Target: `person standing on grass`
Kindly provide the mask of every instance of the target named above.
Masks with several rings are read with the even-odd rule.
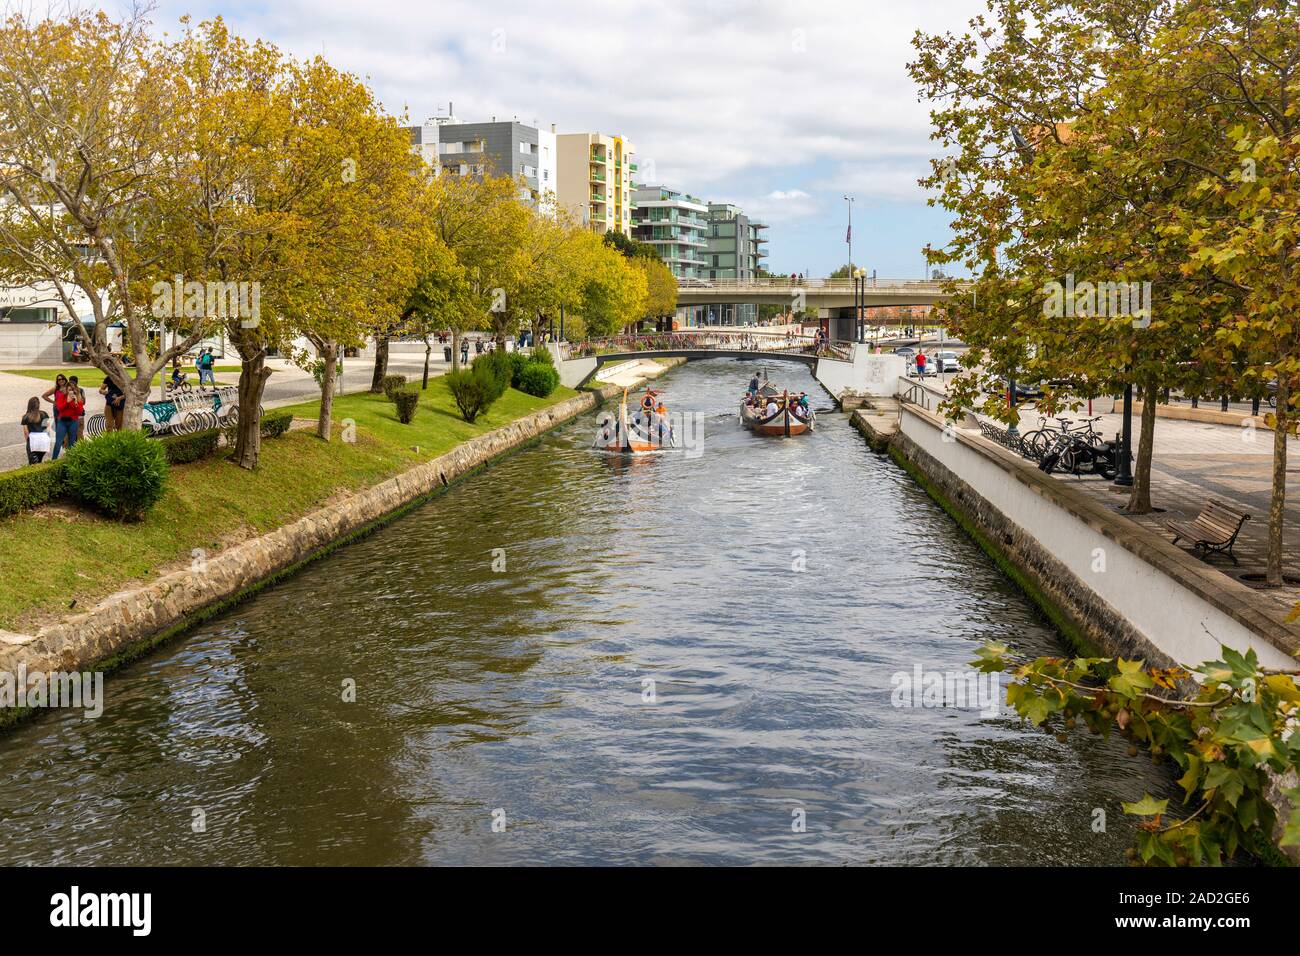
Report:
[[[48,431],[50,420],[49,414],[40,407],[40,398],[34,396],[29,400],[27,411],[20,421],[23,431],[29,464],[39,464],[51,449],[51,439]]]
[[[52,460],[58,460],[65,441],[70,449],[78,440],[80,428],[80,421],[84,413],[84,400],[78,401],[81,396],[80,389],[69,380],[61,391],[55,393],[54,400],[56,414],[55,437],[55,444],[52,455]]]
[[[99,393],[104,396],[105,400],[104,414],[106,431],[113,431],[120,430],[123,426],[123,418],[125,399],[125,394],[111,376],[106,376],[99,389]]]

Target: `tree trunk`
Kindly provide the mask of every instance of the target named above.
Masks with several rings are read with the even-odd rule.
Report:
[[[1284,583],[1283,574],[1283,541],[1285,500],[1287,469],[1287,432],[1290,421],[1289,406],[1291,381],[1286,373],[1278,375],[1276,402],[1271,499],[1269,513],[1266,582],[1268,586],[1280,586]]]
[[[429,378],[429,368],[432,345],[427,334],[424,337],[426,348],[423,370],[422,385],[422,390],[427,390]]]
[[[1155,377],[1151,376],[1143,382],[1142,397],[1143,404],[1138,449],[1133,475],[1134,481],[1126,511],[1131,514],[1146,514],[1152,511],[1150,482],[1153,447],[1153,436],[1156,417],[1156,396],[1157,390]]]
[[[127,386],[124,390],[123,421],[122,430],[137,430],[141,429],[143,408],[148,399],[149,387],[145,388],[142,394],[134,379],[127,379]]]
[[[461,330],[452,329],[452,371],[457,371],[460,367],[459,361],[460,349],[460,343],[463,336]]]
[[[389,355],[389,346],[390,336],[386,331],[377,334],[375,339],[376,347],[374,367],[370,390],[373,394],[382,392],[382,380],[387,374]]]
[[[265,383],[273,371],[265,367],[266,352],[263,348],[250,349],[250,354],[241,351],[241,369],[238,387],[238,422],[236,432],[236,447],[231,460],[240,467],[250,470],[256,469],[260,454],[260,406]]]
[[[318,438],[327,441],[331,439],[332,417],[332,406],[335,390],[337,366],[338,343],[331,341],[323,343],[317,354],[324,363],[321,379],[321,401],[316,434]]]

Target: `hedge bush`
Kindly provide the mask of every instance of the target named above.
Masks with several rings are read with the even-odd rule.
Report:
[[[511,386],[518,388],[521,374],[529,362],[529,358],[527,354],[521,351],[517,350],[508,354],[512,367]]]
[[[491,405],[503,392],[493,370],[484,364],[475,363],[471,368],[446,373],[445,380],[465,421],[473,423],[478,415],[488,409]]]
[[[105,513],[122,521],[138,521],[163,496],[169,467],[162,443],[150,439],[137,429],[110,432],[75,444],[63,458],[66,487],[73,496]]]
[[[164,436],[160,439],[168,463],[172,465],[187,464],[209,456],[215,452],[221,436],[221,428],[212,428],[189,434]]]
[[[524,366],[517,388],[525,393],[539,397],[544,398],[550,395],[560,383],[560,375],[553,365],[543,363],[531,362]]]
[[[64,459],[24,467],[14,470],[0,473],[0,517],[6,517],[24,510],[40,506],[61,494],[64,489]]]
[[[415,385],[394,391],[394,401],[399,421],[404,424],[409,424],[414,420],[420,397],[420,391]]]
[[[548,348],[545,345],[534,347],[528,362],[541,364],[554,367],[554,357]]]
[[[293,421],[293,413],[287,410],[277,410],[263,414],[260,425],[260,432],[262,437],[269,438],[279,437],[288,431]]]
[[[396,391],[404,387],[407,383],[407,379],[405,375],[397,374],[384,375],[381,381],[381,387],[388,401],[393,402],[395,401],[394,395]]]

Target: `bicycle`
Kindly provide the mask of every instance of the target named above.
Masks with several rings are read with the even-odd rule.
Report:
[[[1099,445],[1093,445],[1084,440],[1083,435],[1067,432],[1059,435],[1051,447],[1041,458],[1038,468],[1049,475],[1058,469],[1076,476],[1081,476],[1086,473],[1096,474],[1107,480],[1114,479],[1118,471],[1119,443],[1102,441]]]
[[[1067,416],[1057,416],[1058,427],[1054,427],[1049,424],[1029,432],[1022,437],[1024,445],[1035,459],[1040,460],[1053,448],[1055,442],[1062,436],[1069,435],[1077,437],[1093,448],[1100,448],[1105,442],[1105,438],[1095,429],[1095,422],[1100,421],[1101,415],[1086,419],[1076,427],[1072,427],[1072,422]]]

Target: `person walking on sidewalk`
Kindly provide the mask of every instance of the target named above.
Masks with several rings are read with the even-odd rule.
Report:
[[[215,360],[211,347],[204,347],[197,359],[196,364],[199,374],[199,387],[206,385],[216,386],[214,372]]]

